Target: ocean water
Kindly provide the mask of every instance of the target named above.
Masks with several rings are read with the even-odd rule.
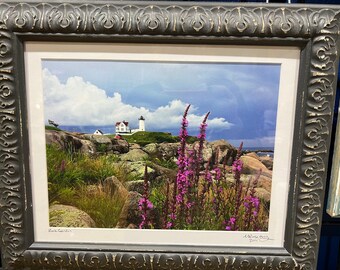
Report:
[[[255,153],[259,156],[267,156],[274,157],[274,147],[246,147],[242,150],[249,152],[257,152]]]
[[[57,128],[59,128],[66,131],[73,132],[85,133],[89,134],[93,134],[97,129],[101,130],[104,134],[111,134],[115,133],[114,126],[75,126],[76,125],[68,126],[64,126],[62,125]]]

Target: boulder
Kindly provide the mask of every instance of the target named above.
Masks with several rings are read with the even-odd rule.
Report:
[[[257,188],[258,186],[258,188],[262,188],[268,191],[269,192],[271,192],[272,181],[271,177],[268,177],[264,175],[261,175],[258,180]]]
[[[178,149],[180,145],[180,143],[162,143],[158,144],[158,150],[160,154],[160,156],[159,157],[165,160],[168,160],[178,156]]]
[[[153,163],[152,163],[148,165],[155,171],[155,176],[157,176],[153,178],[149,178],[149,180],[151,184],[152,188],[154,186],[157,186],[165,182],[166,181],[172,182],[174,178],[176,180],[177,170],[169,169]]]
[[[202,153],[204,163],[206,163],[210,161],[215,164],[217,163],[222,164],[226,158],[227,160],[227,165],[231,165],[233,160],[236,155],[237,150],[229,143],[223,139],[210,142],[205,142],[204,141]],[[193,146],[197,151],[199,147],[199,142],[198,141],[193,144]]]
[[[102,185],[103,190],[106,194],[110,194],[112,197],[116,194],[120,194],[119,195],[124,197],[128,195],[128,192],[124,185],[119,181],[117,177],[113,176],[112,176],[105,179]]]
[[[263,188],[255,188],[255,194],[258,198],[262,200],[266,203],[269,203],[270,202],[271,194],[270,192]]]
[[[255,152],[251,152],[244,155],[247,156],[254,158],[258,160],[260,160],[260,158]]]
[[[47,144],[53,144],[55,145],[62,150],[69,150],[73,152],[78,151],[82,148],[82,140],[77,137],[72,135],[72,133],[65,132],[61,131],[49,130],[45,130],[46,145]]]
[[[212,161],[213,155],[214,154],[213,151],[212,147],[207,143],[205,141],[204,143],[202,152],[203,162],[206,163],[210,161]]]
[[[129,146],[129,150],[136,149],[141,149],[141,146],[139,144],[135,143],[130,143]]]
[[[112,144],[111,139],[108,137],[104,135],[84,134],[85,138],[95,143],[96,144]]]
[[[161,154],[159,150],[158,144],[156,143],[150,143],[143,147],[143,150],[148,153],[151,157],[159,157]]]
[[[115,139],[115,138],[111,140],[112,144],[112,151],[120,154],[129,152],[129,144],[126,140],[120,139]]]
[[[168,160],[177,157],[178,153],[178,149],[180,145],[179,143],[159,143],[161,144],[154,143],[150,143],[143,147],[143,149],[150,157],[157,158],[164,160]]]
[[[60,148],[60,149],[64,149],[65,143],[64,139],[65,137],[64,132],[57,131],[51,130],[45,130],[45,134],[46,144],[50,145],[53,144]]]
[[[96,153],[96,148],[93,142],[90,142],[92,141],[82,139],[81,141],[82,145],[80,149],[80,151],[81,153],[86,154],[92,155]]]
[[[84,134],[85,139],[90,140],[96,146],[96,150],[99,152],[107,152],[112,150],[112,143],[110,138],[104,135]]]
[[[127,197],[121,212],[118,222],[116,226],[117,228],[138,227],[141,221],[141,214],[138,205],[139,200],[142,198],[142,195],[137,192],[133,191],[130,191]]]
[[[249,181],[252,178],[249,175],[241,174],[241,176],[240,180],[242,183],[245,188],[247,186]],[[233,175],[231,172],[226,175],[226,181],[231,183],[235,183],[235,180]]]
[[[266,176],[261,174],[257,181],[258,181],[256,187],[258,188],[262,188],[268,191],[269,192],[271,192],[272,181],[271,177]],[[241,174],[241,181],[243,182],[244,186],[247,186],[249,182],[250,180],[251,182],[251,187],[256,177],[256,175],[251,175]],[[229,179],[228,177],[227,179]]]
[[[213,152],[212,147],[209,143],[205,141],[203,144],[202,153],[203,162],[205,163],[210,162],[213,156]],[[193,143],[192,148],[196,151],[198,152],[199,148],[199,141],[197,141]],[[189,146],[189,150],[191,149]]]
[[[210,142],[209,145],[211,146],[213,154],[213,162],[222,164],[225,160],[226,158],[226,165],[232,165],[232,163],[235,158],[237,153],[237,149],[228,142],[226,140],[220,139],[222,140],[218,140]],[[215,159],[219,158],[218,159],[218,160]]]
[[[138,194],[143,194],[144,190],[144,180],[137,180],[135,181],[129,181],[125,183],[125,185],[128,191],[134,191],[140,193]]]
[[[230,144],[230,143],[223,139],[221,139],[219,140],[213,141],[209,143],[212,147],[214,150],[215,151],[218,147],[220,151],[231,150],[236,150],[236,148]]]
[[[262,163],[270,170],[274,169],[273,168],[273,158],[269,156],[263,156],[259,158]]]
[[[139,178],[143,178],[144,177],[145,169],[145,162],[143,161],[138,161],[134,162],[127,162],[127,166],[129,173],[131,173],[137,177]],[[155,170],[151,168],[148,165],[147,171],[149,178],[154,174]]]
[[[255,175],[259,172],[260,168],[262,171],[261,175],[267,175],[268,170],[269,171],[265,165],[259,160],[253,157],[245,155],[244,155],[240,158],[243,163],[243,166],[242,173],[246,174],[250,174]]]
[[[49,211],[49,227],[69,227],[80,228],[78,227],[85,228],[96,228],[96,225],[94,221],[88,214],[81,210],[73,206],[56,204],[50,206]]]
[[[126,153],[121,155],[121,160],[124,161],[132,161],[130,162],[142,161],[148,158],[148,154],[144,151],[140,149],[133,149]]]

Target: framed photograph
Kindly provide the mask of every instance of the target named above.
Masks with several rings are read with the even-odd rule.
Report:
[[[339,31],[339,10],[327,6],[261,5],[241,5],[218,3],[130,2],[99,2],[94,4],[84,0],[77,2],[50,2],[44,3],[7,1],[0,4],[0,20],[1,176],[1,226],[3,265],[7,269],[86,269],[91,268],[130,269],[316,269],[336,80]]]
[[[333,156],[331,174],[330,185],[328,195],[327,209],[326,210],[329,215],[333,217],[340,217],[340,165],[339,167],[340,161],[340,127],[340,123],[338,119],[335,138]]]

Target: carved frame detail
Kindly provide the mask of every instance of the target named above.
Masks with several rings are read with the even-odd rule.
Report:
[[[88,0],[61,3],[53,2],[20,2],[6,0],[0,6],[0,177],[0,204],[2,259],[6,269],[154,269],[315,269],[317,258],[329,148],[330,133],[334,100],[339,48],[340,10],[333,7],[309,7],[289,5],[258,5],[190,3],[152,2],[92,2]],[[27,147],[27,124],[25,118],[25,101],[24,72],[21,46],[26,40],[91,40],[159,42],[173,42],[225,44],[259,44],[289,46],[301,46],[301,68],[299,82],[296,122],[294,130],[294,149],[288,212],[285,248],[281,250],[268,250],[253,248],[238,251],[227,249],[207,251],[164,250],[158,252],[156,248],[119,246],[100,248],[96,244],[88,246],[64,244],[35,244],[33,238],[32,213]]]

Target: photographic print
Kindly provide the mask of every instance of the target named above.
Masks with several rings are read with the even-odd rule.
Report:
[[[338,66],[339,10],[328,6],[278,5],[215,3],[77,1],[73,2],[21,2],[10,0],[0,4],[1,76],[1,166],[2,264],[5,269],[88,269],[99,268],[122,269],[201,269],[205,268],[218,269],[277,269],[316,268],[328,164],[330,136],[333,117],[332,111],[335,98]]]
[[[49,227],[119,228],[142,229],[244,231],[267,231],[268,227],[272,180],[272,176],[280,76],[280,65],[265,63],[213,63],[201,62],[60,60],[42,60],[42,68],[49,208]]]

